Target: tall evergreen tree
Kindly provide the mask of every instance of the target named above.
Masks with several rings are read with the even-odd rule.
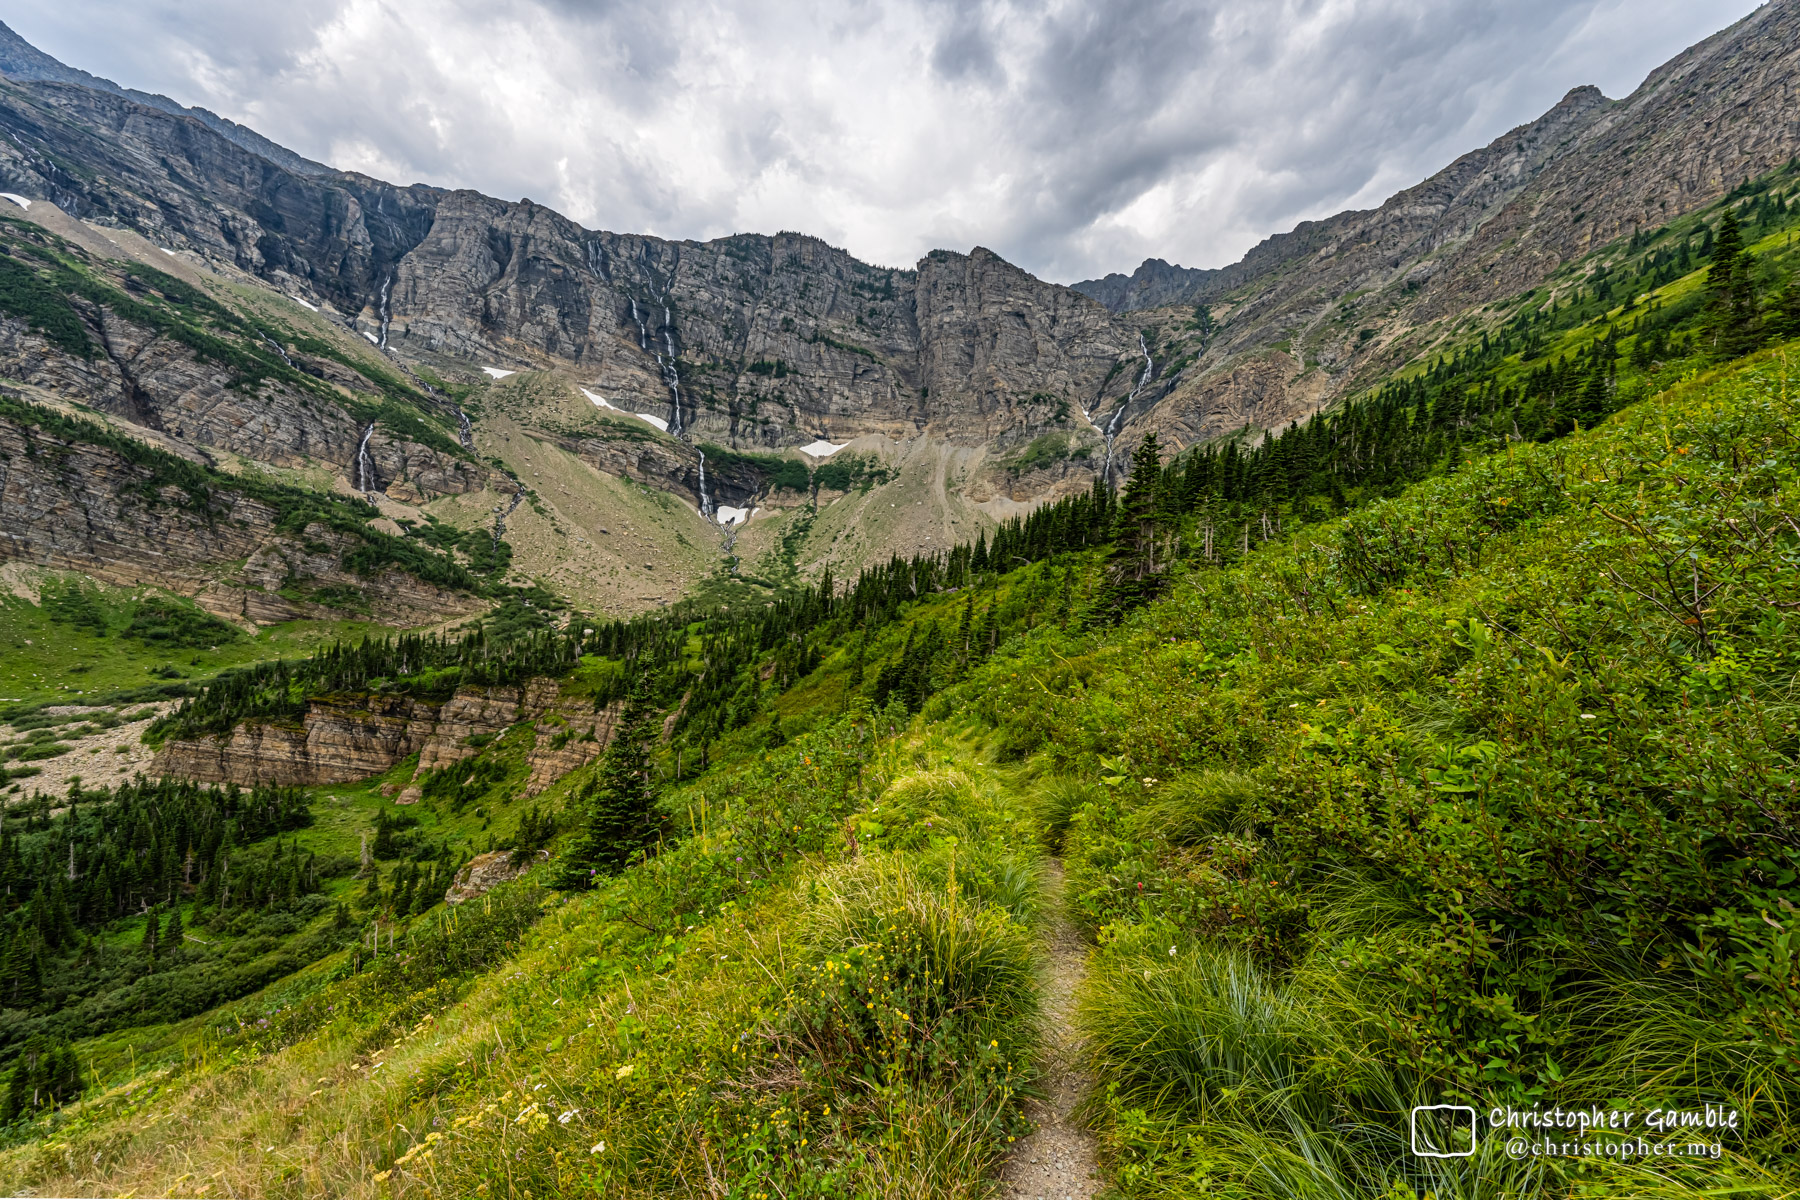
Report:
[[[1787,282],[1777,300],[1773,326],[1774,335],[1780,340],[1800,339],[1800,273],[1796,273]]]
[[[1707,277],[1709,322],[1717,356],[1727,359],[1740,357],[1754,348],[1758,339],[1756,303],[1750,275],[1752,257],[1745,249],[1739,225],[1731,209],[1727,208],[1722,218]]]
[[[1160,447],[1153,431],[1139,445],[1132,455],[1132,467],[1115,522],[1114,543],[1106,565],[1106,587],[1099,610],[1113,621],[1149,600],[1157,590],[1165,564],[1159,561],[1160,533],[1157,502],[1161,472]]]
[[[151,908],[147,914],[141,939],[140,947],[145,956],[154,964],[158,951],[159,914],[155,908]]]
[[[660,729],[656,710],[651,704],[647,677],[640,676],[628,697],[615,736],[602,757],[596,776],[576,795],[578,825],[573,843],[563,857],[558,886],[585,887],[597,872],[613,872],[623,867],[654,841],[656,790],[651,769],[651,750]]]

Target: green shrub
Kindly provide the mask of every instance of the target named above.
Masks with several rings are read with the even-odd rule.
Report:
[[[238,629],[191,604],[157,596],[147,596],[137,602],[130,622],[124,632],[128,636],[171,648],[208,648],[238,640],[242,635]]]
[[[1035,788],[1032,795],[1035,819],[1041,840],[1051,849],[1061,849],[1065,835],[1076,812],[1096,798],[1099,790],[1096,785],[1076,778],[1058,775],[1042,780]]]

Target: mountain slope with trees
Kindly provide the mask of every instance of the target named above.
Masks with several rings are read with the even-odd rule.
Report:
[[[1127,1195],[1483,1194],[1491,1182],[1536,1194],[1644,1196],[1792,1185],[1792,954],[1795,593],[1793,313],[1780,236],[1771,191],[1750,188],[1708,217],[1708,265],[1665,281],[1664,307],[1634,297],[1636,330],[1598,295],[1470,347],[1327,422],[1293,492],[1273,489],[1286,435],[1228,473],[1226,450],[1160,461],[1147,437],[1124,490],[1075,496],[944,556],[901,561],[752,615],[694,612],[563,630],[527,623],[495,642],[368,642],[283,668],[302,694],[464,665],[588,678],[597,702],[642,684],[631,734],[526,806],[516,793],[522,729],[479,747],[417,811],[420,835],[393,871],[346,862],[361,895],[313,918],[324,957],[260,993],[155,1031],[86,1033],[78,1102],[49,1027],[19,1054],[13,1077],[65,1103],[32,1109],[0,1167],[10,1187],[168,1190],[182,1170],[229,1190],[706,1192],[975,1195],[1020,1131],[1017,1097],[1032,1075],[1030,936],[1041,856],[1063,856],[1073,908],[1097,947],[1078,1007],[1101,1090],[1091,1099],[1111,1184]],[[1743,1133],[1694,1163],[1509,1161],[1490,1139],[1470,1172],[1404,1152],[1412,1103],[1586,1103],[1596,1094],[1625,1106],[1726,1104],[1744,1114]],[[551,864],[455,914],[417,902],[442,851],[501,817]],[[125,793],[18,831],[49,897],[65,851],[131,801]],[[264,833],[265,880],[310,879],[300,831]],[[261,719],[225,688],[196,697],[175,723]],[[1368,438],[1443,449],[1391,457],[1391,475],[1361,479]],[[168,939],[166,920],[129,924],[139,965]],[[13,917],[18,932],[57,926],[54,902],[33,901]],[[381,839],[401,812],[371,787],[363,801]],[[1653,275],[1688,243],[1638,244]],[[165,881],[177,839],[139,871]],[[185,928],[220,906],[195,896]]]

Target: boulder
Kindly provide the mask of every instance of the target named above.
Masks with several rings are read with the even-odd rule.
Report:
[[[549,857],[548,851],[541,851],[519,863],[514,863],[512,850],[500,850],[480,854],[472,859],[459,871],[445,895],[445,903],[455,905],[479,897],[493,888],[516,879],[526,871]]]

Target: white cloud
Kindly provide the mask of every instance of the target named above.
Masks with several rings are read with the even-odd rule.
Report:
[[[547,203],[590,227],[699,239],[740,231],[805,230],[882,264],[909,265],[930,248],[984,245],[1049,278],[1068,281],[1159,257],[1193,266],[1224,265],[1265,235],[1345,207],[1371,205],[1547,108],[1572,86],[1593,82],[1614,97],[1628,93],[1651,67],[1754,7],[1752,0],[1698,6],[1681,0],[1287,0],[1259,5],[1216,0],[916,0],[887,4],[850,0],[728,5],[714,0],[295,0],[271,6],[230,0],[69,0],[14,17],[17,32],[70,64],[233,117],[310,157],[401,183],[420,181]]]

